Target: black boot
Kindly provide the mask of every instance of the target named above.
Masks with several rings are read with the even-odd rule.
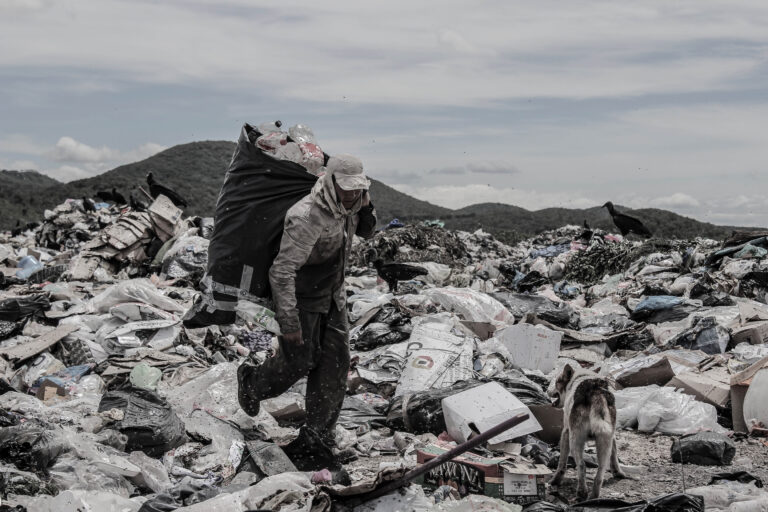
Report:
[[[257,366],[247,357],[240,365],[237,370],[238,386],[238,400],[241,407],[249,416],[258,416],[260,409],[260,403],[261,399],[256,388],[251,384],[255,381],[252,377],[254,372],[258,370]]]
[[[300,429],[299,436],[288,444],[282,447],[285,453],[300,471],[314,471],[324,469],[328,469],[335,472],[343,467],[334,455],[331,447],[326,444],[318,433],[308,427],[305,426]]]

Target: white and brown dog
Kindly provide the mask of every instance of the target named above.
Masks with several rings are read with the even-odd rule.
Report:
[[[616,415],[615,399],[607,379],[583,368],[573,368],[567,364],[558,378],[550,386],[548,393],[555,399],[554,406],[564,408],[564,425],[560,442],[560,458],[557,470],[550,481],[551,485],[559,485],[565,472],[569,454],[573,456],[578,474],[578,496],[584,499],[587,495],[586,471],[583,453],[587,439],[594,439],[596,443],[598,466],[589,498],[599,498],[605,472],[610,461],[611,468],[616,478],[626,478],[619,465],[615,439]]]

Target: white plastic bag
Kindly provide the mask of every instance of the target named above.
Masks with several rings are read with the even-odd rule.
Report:
[[[713,405],[697,401],[694,397],[677,391],[668,387],[663,387],[656,390],[645,399],[638,410],[638,430],[644,432],[658,431],[662,433],[679,435],[704,430],[711,430],[718,433],[723,433],[727,431],[717,423],[717,411]]]
[[[499,326],[514,323],[514,317],[499,301],[483,293],[467,288],[446,287],[424,290],[423,293],[436,303],[440,305],[448,311],[454,312],[464,320],[475,322],[489,322]]]
[[[140,278],[121,282],[108,288],[98,295],[91,299],[90,303],[91,307],[94,312],[104,313],[108,312],[110,308],[118,304],[128,302],[141,302],[153,305],[165,311],[182,313],[184,310],[180,305],[173,300],[161,294],[149,279]]]

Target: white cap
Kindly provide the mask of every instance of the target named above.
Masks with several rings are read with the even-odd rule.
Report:
[[[367,190],[370,185],[368,178],[364,175],[362,162],[357,157],[346,154],[340,154],[329,158],[326,168],[328,173],[334,176],[339,187],[344,190]]]

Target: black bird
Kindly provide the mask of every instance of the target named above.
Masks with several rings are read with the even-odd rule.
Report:
[[[640,220],[625,214],[617,212],[614,207],[612,202],[608,201],[602,206],[608,209],[614,223],[624,237],[629,233],[633,233],[648,238],[652,236],[652,233],[644,226]]]
[[[579,239],[583,241],[588,242],[593,238],[594,233],[590,227],[585,219],[583,223],[584,231],[579,235]]]
[[[140,212],[146,211],[147,205],[141,201],[137,199],[131,192],[129,195],[129,204],[132,210]]]
[[[83,206],[85,211],[88,212],[94,212],[96,211],[95,204],[93,200],[84,196],[82,200],[83,200]]]
[[[16,237],[22,233],[23,229],[20,225],[20,221],[18,218],[15,226],[11,231],[11,233],[12,237]]]
[[[112,199],[116,205],[124,205],[129,203],[126,200],[123,195],[118,192],[115,187],[113,187],[112,192]]]
[[[159,183],[155,180],[152,172],[148,172],[146,179],[149,186],[150,194],[154,200],[157,196],[162,194],[167,197],[178,207],[184,208],[188,206],[188,203],[175,191]]]
[[[113,197],[111,192],[109,191],[99,191],[94,195],[98,198],[104,202],[113,202]]]
[[[427,275],[428,271],[422,267],[403,263],[385,263],[380,259],[376,259],[374,263],[378,276],[388,283],[390,292],[396,293],[397,289],[398,281],[409,280],[413,279],[418,276]]]

